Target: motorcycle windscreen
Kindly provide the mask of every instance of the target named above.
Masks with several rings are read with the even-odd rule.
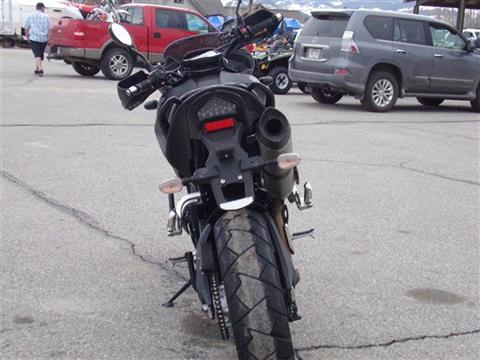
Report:
[[[174,62],[178,64],[182,63],[186,57],[193,54],[198,55],[205,52],[222,48],[229,43],[224,35],[226,34],[216,32],[217,33],[211,33],[192,36],[180,39],[170,44],[166,49],[164,54],[167,64]]]

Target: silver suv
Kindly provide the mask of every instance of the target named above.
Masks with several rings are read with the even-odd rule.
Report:
[[[295,42],[295,51],[289,62],[289,74],[292,80],[310,89],[312,97],[320,103],[334,104],[346,94],[354,95],[369,111],[386,112],[393,108],[398,97],[415,96],[421,104],[428,106],[438,106],[446,99],[470,100],[473,110],[480,113],[480,56],[473,52],[474,46],[449,25],[431,18],[417,15],[364,10],[314,11],[311,18],[305,25]]]

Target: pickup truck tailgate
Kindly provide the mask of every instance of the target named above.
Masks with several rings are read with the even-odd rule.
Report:
[[[51,36],[51,40],[55,46],[72,47],[82,47],[81,43],[84,37],[84,33],[81,29],[81,24],[82,20],[66,19],[61,19],[53,26]]]

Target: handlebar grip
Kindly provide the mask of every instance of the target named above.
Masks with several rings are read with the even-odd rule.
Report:
[[[283,16],[280,14],[275,14],[270,18],[250,27],[250,30],[253,36],[259,35],[262,31],[264,31],[269,27],[277,25],[283,20]]]
[[[145,92],[149,90],[153,87],[152,80],[148,79],[129,87],[126,91],[127,96],[131,96],[136,94]]]

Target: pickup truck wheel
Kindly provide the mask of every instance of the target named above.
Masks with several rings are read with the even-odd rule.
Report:
[[[276,94],[280,94],[280,95],[288,93],[288,92],[292,86],[292,82],[288,74],[288,69],[285,67],[276,67],[269,72],[268,76],[272,77],[273,81],[274,82],[270,85],[270,89]]]
[[[121,48],[112,48],[105,52],[102,58],[100,67],[103,73],[108,79],[115,80],[121,80],[129,76],[133,69],[133,60],[130,54],[125,50]]]
[[[343,94],[342,93],[338,93],[332,92],[318,88],[313,88],[311,92],[312,97],[318,102],[320,103],[329,104],[334,104],[338,102],[343,96]]]
[[[388,112],[394,107],[398,98],[399,90],[398,81],[392,73],[384,71],[377,71],[370,76],[368,80],[364,97],[361,103],[368,111],[375,112]]]
[[[471,104],[471,106],[474,112],[480,112],[480,85],[477,91],[477,94],[476,99],[475,99],[470,102]]]
[[[79,74],[83,76],[93,76],[97,74],[100,70],[98,66],[86,63],[80,62],[73,62],[72,65],[73,69]]]
[[[433,98],[417,97],[418,102],[423,105],[433,107],[438,106],[445,100],[443,99]]]

